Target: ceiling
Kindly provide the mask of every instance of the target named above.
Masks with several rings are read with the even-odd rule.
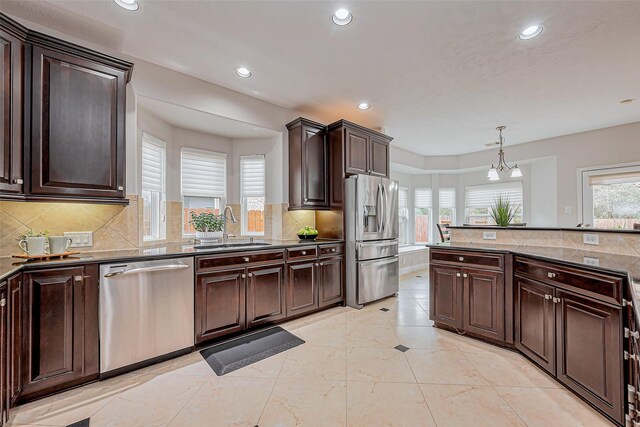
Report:
[[[395,138],[393,145],[424,155],[460,154],[486,149],[485,144],[497,139],[496,125],[506,124],[506,145],[640,121],[640,1],[592,2],[477,1],[371,2],[354,1],[252,2],[138,0],[142,7],[136,12],[125,11],[110,0],[79,1],[63,0],[2,1],[3,12],[127,54],[179,71],[329,122],[342,117],[384,131]],[[355,19],[347,27],[338,27],[331,22],[331,13],[339,7],[349,7]],[[521,41],[516,35],[532,23],[544,23],[545,31],[533,40]],[[254,72],[250,79],[241,79],[233,73],[236,66],[246,66]],[[372,104],[368,111],[359,111],[356,107],[362,100]],[[631,104],[619,104],[625,98],[636,98]]]
[[[193,130],[199,132],[221,136],[229,138],[259,138],[272,137],[279,134],[272,130],[259,127],[249,124],[174,104],[169,103],[151,98],[140,96],[138,98],[138,107],[147,111],[173,126]]]

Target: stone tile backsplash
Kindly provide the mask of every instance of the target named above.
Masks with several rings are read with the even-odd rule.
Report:
[[[590,251],[635,256],[640,256],[640,234],[633,233],[599,232],[595,230],[586,229],[577,231],[553,230],[491,230],[496,232],[497,240],[486,240],[482,239],[483,229],[459,229],[451,229],[451,242],[517,245],[528,246],[539,246],[560,247]],[[599,238],[599,245],[583,244],[583,234],[597,234]]]
[[[93,246],[88,248],[79,248],[80,251],[94,251],[128,249],[168,242],[192,241],[193,238],[182,238],[182,202],[166,202],[167,221],[166,241],[142,243],[142,205],[136,195],[129,195],[129,206],[65,203],[11,202],[5,201],[0,202],[0,257],[8,257],[22,252],[17,245],[16,237],[29,229],[48,230],[51,235],[61,235],[66,231],[93,231]],[[265,239],[285,240],[297,239],[296,232],[307,225],[315,227],[315,216],[313,211],[287,211],[287,204],[265,204]],[[228,232],[242,239],[240,204],[230,204],[238,220],[236,224],[229,224]]]

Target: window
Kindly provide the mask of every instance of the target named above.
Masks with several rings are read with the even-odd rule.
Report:
[[[166,144],[162,141],[150,135],[143,133],[142,148],[142,182],[141,189],[143,204],[143,241],[150,241],[164,239],[166,235],[165,189],[166,171]]]
[[[431,226],[431,216],[432,194],[432,190],[429,188],[415,188],[415,195],[414,209],[415,213],[415,243],[426,243],[430,242]]]
[[[192,212],[200,213],[205,212],[221,213],[226,201],[226,158],[225,154],[189,148],[181,148],[181,192],[183,200],[182,226],[183,230],[183,236],[195,236],[195,230],[190,223]]]
[[[240,157],[240,175],[241,181],[240,185],[241,199],[241,213],[242,235],[251,235],[264,236],[265,180],[265,155],[246,155]]]
[[[619,167],[594,170],[583,172],[583,196],[584,210],[583,219],[585,224],[591,224],[594,228],[613,229],[633,229],[635,224],[640,224],[640,167]]]
[[[455,188],[439,188],[439,223],[443,225],[450,225],[455,224],[456,220],[455,212],[456,202],[456,192]]]
[[[500,196],[506,197],[517,210],[513,223],[519,223],[523,221],[523,196],[522,181],[498,184],[494,184],[465,187],[465,194],[466,223],[474,225],[490,225],[495,224],[490,215],[491,208],[494,204],[496,199]]]
[[[398,195],[399,203],[399,210],[398,214],[399,224],[399,244],[404,245],[409,244],[409,221],[408,198],[408,188],[400,187]]]

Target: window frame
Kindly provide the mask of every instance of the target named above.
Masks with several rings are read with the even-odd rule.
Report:
[[[464,224],[470,224],[469,217],[469,210],[474,208],[481,209],[488,209],[487,214],[483,214],[473,215],[473,217],[485,217],[492,220],[490,212],[491,205],[483,206],[474,206],[470,208],[467,203],[468,201],[468,194],[469,189],[481,187],[487,188],[492,187],[508,187],[514,184],[519,185],[519,190],[520,188],[522,203],[518,206],[520,206],[519,212],[520,222],[524,223],[526,222],[525,215],[525,193],[523,180],[513,180],[504,182],[488,184],[472,185],[464,187]],[[498,194],[494,194],[495,197]],[[492,225],[491,223],[486,225]]]
[[[398,231],[399,229],[398,236],[399,246],[407,246],[411,244],[412,239],[410,223],[410,219],[411,213],[410,214],[409,192],[409,188],[405,187],[399,186],[398,193]],[[400,194],[402,191],[406,192],[406,205],[401,207],[400,203],[401,198]],[[404,224],[406,237],[406,241],[404,242],[401,241],[401,237],[403,232],[402,227],[403,229],[402,219],[405,218]],[[406,211],[406,216],[402,216],[400,212],[403,207]]]
[[[451,215],[452,219],[450,225],[456,225],[457,221],[456,213],[457,203],[457,191],[456,187],[440,187],[438,190],[438,210],[439,208],[438,217],[438,224],[442,224],[442,209],[451,209]],[[452,191],[453,195],[453,207],[442,207],[442,194],[443,190],[448,191]]]
[[[164,141],[143,131],[141,146],[141,197],[143,205],[142,226],[142,234],[143,242],[150,242],[166,240],[166,197],[167,145]],[[145,145],[149,145],[160,151],[161,155],[161,191],[151,190],[144,187],[144,165],[143,158]],[[144,208],[145,192],[151,192],[151,212],[150,224],[151,234],[147,236],[144,232],[144,225],[145,221]]]
[[[263,226],[263,232],[248,231],[248,198],[263,198],[263,219],[265,219],[266,203],[266,183],[267,177],[266,158],[265,154],[247,154],[245,155],[241,155],[239,161],[240,183],[240,193],[241,215],[241,234],[244,236],[261,237],[265,236],[265,227]],[[261,158],[263,165],[263,172],[264,176],[261,195],[244,195],[244,187],[243,158],[255,158],[253,159]]]
[[[180,150],[180,186],[181,208],[182,215],[181,216],[181,233],[183,238],[192,238],[196,236],[195,232],[193,233],[185,233],[185,225],[183,216],[185,207],[185,198],[196,198],[211,199],[215,203],[215,199],[220,199],[220,208],[221,214],[226,205],[228,192],[228,157],[227,153],[182,146]],[[183,156],[185,152],[192,154],[213,157],[224,160],[224,170],[223,175],[224,181],[222,187],[224,190],[224,194],[216,194],[212,191],[212,195],[206,195],[189,192],[185,193],[184,186],[184,158]]]
[[[414,187],[413,196],[413,240],[415,244],[427,244],[433,241],[433,197],[433,191],[432,187]],[[426,209],[427,211],[428,222],[427,227],[427,241],[420,241],[416,239],[418,235],[416,231],[416,227],[418,223],[417,218],[425,215],[418,215],[417,212],[418,209]],[[428,206],[418,206],[418,201],[417,193],[421,190],[428,190],[429,196],[429,201]]]

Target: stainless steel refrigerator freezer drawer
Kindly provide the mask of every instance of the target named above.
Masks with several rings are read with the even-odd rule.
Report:
[[[357,279],[358,283],[358,289],[357,300],[358,304],[363,304],[380,299],[398,292],[399,288],[399,261],[397,256],[370,261],[362,261],[357,263],[358,275]]]
[[[394,240],[368,242],[360,242],[356,244],[357,252],[357,258],[359,261],[390,257],[398,255],[398,241],[394,239]]]

